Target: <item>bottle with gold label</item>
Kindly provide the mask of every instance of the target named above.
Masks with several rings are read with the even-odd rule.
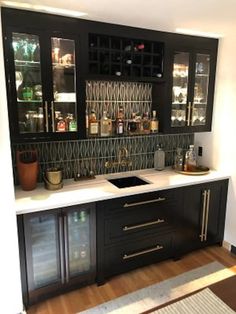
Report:
[[[107,116],[107,111],[103,111],[103,115],[100,122],[100,136],[103,137],[110,136],[110,122]]]
[[[153,110],[152,113],[152,117],[150,123],[150,132],[153,133],[157,133],[159,129],[159,122],[156,115],[156,110]]]
[[[96,136],[94,135],[98,135],[99,128],[99,124],[97,119],[95,110],[93,110],[95,109],[91,110],[91,113],[89,117],[89,135]]]

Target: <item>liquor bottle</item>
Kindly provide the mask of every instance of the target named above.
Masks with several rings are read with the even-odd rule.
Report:
[[[99,125],[99,123],[96,116],[95,110],[93,110],[95,109],[91,110],[91,113],[89,117],[89,134],[93,136],[96,135],[98,135]]]
[[[56,128],[57,132],[65,132],[66,130],[66,124],[65,120],[64,120],[62,115],[60,114],[58,117],[57,125]]]
[[[77,123],[73,115],[74,114],[70,114],[69,127],[69,131],[72,132],[77,131]]]
[[[157,149],[154,154],[154,166],[155,170],[159,170],[160,171],[164,169],[165,165],[165,153],[162,148],[161,148],[158,144]]]
[[[197,160],[196,155],[194,149],[194,145],[190,145],[189,148],[190,149],[186,152],[185,157],[184,167],[184,171],[189,171],[187,172],[195,171],[196,169],[197,164]]]
[[[123,107],[120,107],[118,111],[117,117],[116,120],[116,134],[120,135],[124,134],[124,112]]]
[[[137,129],[136,118],[136,114],[134,113],[132,113],[132,117],[130,121],[128,123],[128,129],[129,133],[133,134],[134,133],[135,133]]]
[[[103,137],[110,136],[110,125],[109,120],[107,116],[107,111],[104,110],[103,113],[103,115],[100,122],[100,136]]]
[[[158,121],[156,116],[156,112],[154,109],[152,112],[152,118],[150,122],[150,132],[153,133],[157,133],[159,128],[159,121]]]
[[[142,132],[146,134],[149,134],[150,132],[150,124],[149,113],[147,112],[143,114],[142,125]]]

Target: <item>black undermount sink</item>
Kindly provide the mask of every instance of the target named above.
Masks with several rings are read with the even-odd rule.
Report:
[[[110,179],[108,181],[117,187],[120,188],[132,187],[137,186],[149,184],[149,182],[147,182],[136,176],[131,176],[129,177],[124,177],[120,178]]]

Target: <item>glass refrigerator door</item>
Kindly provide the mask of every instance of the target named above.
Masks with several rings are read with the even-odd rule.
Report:
[[[171,127],[182,127],[186,125],[186,113],[189,109],[187,104],[188,92],[189,70],[189,53],[183,52],[175,52],[174,58],[173,71],[173,76],[172,99],[171,122]],[[188,113],[187,118],[188,120]]]
[[[191,124],[192,126],[196,126],[205,125],[206,123],[206,114],[208,94],[209,79],[210,69],[210,56],[206,54],[197,54],[196,56],[195,73],[195,78],[194,93]]]
[[[76,80],[75,57],[75,44],[74,40],[67,39],[54,37],[51,40],[52,53],[53,97],[54,101],[52,103],[52,124],[53,132],[73,132],[77,131],[77,114],[76,91]]]
[[[65,252],[66,256],[67,282],[71,278],[77,276],[82,273],[85,273],[91,270],[91,242],[90,219],[90,209],[84,205],[79,208],[71,211],[67,213],[66,217],[66,229],[65,231],[67,240],[66,241],[66,248]]]
[[[15,82],[17,98],[17,107],[18,117],[19,133],[32,133],[45,132],[46,130],[43,101],[42,86],[41,73],[40,50],[39,37],[35,35],[20,33],[12,33],[12,45],[14,53],[15,77]]]
[[[58,228],[58,224],[57,215],[53,214],[47,214],[43,215],[39,215],[30,217],[26,220],[25,228],[26,230],[26,248],[28,256],[27,258],[28,266],[28,273],[29,287],[33,290],[43,287],[56,283],[61,282],[60,261],[60,254],[58,236],[59,233]]]

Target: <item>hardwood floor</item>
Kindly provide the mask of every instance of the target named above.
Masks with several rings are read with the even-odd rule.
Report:
[[[28,309],[27,314],[74,314],[123,295],[132,292],[150,285],[178,275],[182,273],[215,261],[219,262],[231,269],[236,273],[236,256],[231,254],[225,249],[218,246],[210,247],[203,250],[199,250],[184,256],[181,260],[177,261],[169,260],[138,269],[112,278],[105,284],[99,287],[95,284],[74,291],[48,300],[35,305]]]

